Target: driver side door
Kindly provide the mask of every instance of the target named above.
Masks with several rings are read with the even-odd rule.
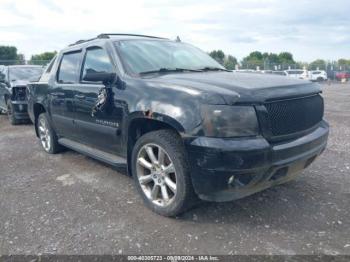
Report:
[[[91,46],[86,48],[84,57],[81,68],[81,74],[79,83],[76,88],[76,93],[74,97],[75,111],[75,121],[79,134],[80,142],[102,150],[114,153],[118,151],[118,144],[117,133],[119,125],[116,120],[113,108],[113,103],[110,104],[106,110],[99,111],[95,114],[92,113],[98,99],[98,96],[101,89],[106,88],[101,82],[89,82],[83,80],[87,72],[96,72],[115,73],[115,70],[107,51],[101,46]],[[111,91],[111,96],[114,96]]]

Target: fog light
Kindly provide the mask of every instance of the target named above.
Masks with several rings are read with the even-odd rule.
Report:
[[[232,176],[228,179],[228,184],[231,185],[234,183],[235,177],[234,175]]]

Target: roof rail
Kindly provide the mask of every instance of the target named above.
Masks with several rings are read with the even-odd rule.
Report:
[[[97,38],[111,38],[108,36],[130,36],[143,37],[159,39],[168,39],[166,38],[165,38],[153,36],[139,34],[135,34],[119,33],[103,33],[99,35],[98,34]]]
[[[72,46],[87,42],[97,39],[97,37],[93,38],[84,40],[79,40],[74,43],[73,43],[68,46]]]
[[[68,46],[72,46],[87,42],[98,39],[109,39],[111,35],[112,36],[132,36],[143,37],[159,39],[168,39],[166,38],[159,37],[146,35],[137,34],[133,34],[115,33],[103,33],[94,38],[84,40],[79,40],[74,43],[73,43]]]

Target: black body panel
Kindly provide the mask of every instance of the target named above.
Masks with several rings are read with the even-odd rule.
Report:
[[[323,102],[319,85],[308,81],[292,79],[282,76],[214,71],[161,73],[137,76],[126,73],[118,54],[113,47],[114,39],[97,39],[74,44],[61,52],[50,70],[48,80],[28,85],[29,96],[28,109],[30,117],[34,123],[39,113],[46,112],[49,116],[49,120],[60,138],[82,144],[79,148],[85,148],[88,155],[93,156],[92,147],[96,149],[96,158],[101,160],[101,151],[129,160],[132,143],[131,134],[137,133],[135,129],[148,129],[152,126],[170,128],[176,131],[183,141],[192,170],[192,183],[197,194],[204,199],[219,201],[236,199],[253,193],[273,185],[287,181],[299,171],[309,165],[326,147],[329,126],[323,119]],[[236,106],[250,106],[255,110],[258,123],[258,134],[245,137],[229,137],[225,138],[204,136],[205,131],[202,107],[207,105],[223,105],[234,108]],[[87,83],[78,78],[72,83],[60,83],[57,78],[58,69],[63,55],[72,52],[82,52],[79,72],[83,72],[82,67],[87,48],[102,48],[107,51],[116,75],[115,81],[109,85],[98,83]],[[105,108],[94,115],[94,109],[103,88],[109,91]]]

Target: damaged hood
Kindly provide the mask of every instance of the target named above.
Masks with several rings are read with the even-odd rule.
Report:
[[[262,103],[269,100],[291,97],[307,95],[318,93],[321,91],[319,85],[309,81],[290,78],[283,76],[262,74],[227,72],[198,72],[194,73],[179,73],[158,75],[148,79],[147,81],[156,84],[163,85],[161,84],[190,88],[194,90],[199,91],[206,95],[220,95],[226,104],[233,104],[237,102],[241,102]]]

